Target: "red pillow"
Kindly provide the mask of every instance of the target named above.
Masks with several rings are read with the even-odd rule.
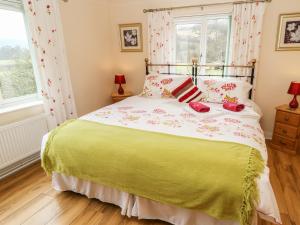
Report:
[[[177,98],[179,102],[188,103],[192,101],[198,101],[200,98],[201,93],[202,93],[197,86],[195,86],[192,80],[192,78],[189,78],[186,80],[181,84],[177,87],[171,92],[173,96]]]

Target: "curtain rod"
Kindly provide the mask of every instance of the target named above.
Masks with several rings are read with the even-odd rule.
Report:
[[[209,6],[229,5],[241,4],[245,3],[249,3],[266,2],[270,2],[273,0],[246,0],[244,1],[229,2],[217,3],[204,4],[196,5],[181,6],[175,7],[161,8],[151,9],[144,9],[143,12],[146,13],[151,12],[166,11],[182,9],[193,8],[201,8]]]

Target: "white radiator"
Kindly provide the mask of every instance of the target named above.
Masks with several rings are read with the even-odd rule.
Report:
[[[43,135],[48,132],[47,119],[46,115],[40,115],[38,116],[32,117],[22,121],[0,127],[0,179],[5,176],[23,167],[33,161],[39,159],[40,152],[40,148]]]

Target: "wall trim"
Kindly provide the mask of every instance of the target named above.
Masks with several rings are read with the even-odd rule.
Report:
[[[38,152],[33,154],[27,157],[12,164],[0,170],[0,180],[6,177],[15,173],[39,160],[40,160],[40,151]]]
[[[270,140],[272,139],[273,133],[274,132],[266,131],[264,132],[265,138],[265,139]]]

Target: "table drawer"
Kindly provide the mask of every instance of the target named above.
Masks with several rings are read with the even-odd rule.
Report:
[[[292,113],[285,112],[281,111],[277,111],[276,117],[276,121],[284,123],[290,125],[295,126],[299,126],[300,120],[300,115],[299,115]]]
[[[275,128],[274,130],[276,134],[287,137],[291,138],[296,139],[298,135],[298,131],[297,127],[292,126],[283,124],[278,122],[275,124]]]
[[[289,149],[293,151],[296,151],[296,140],[285,138],[278,135],[273,135],[272,143],[283,148],[285,148]]]

